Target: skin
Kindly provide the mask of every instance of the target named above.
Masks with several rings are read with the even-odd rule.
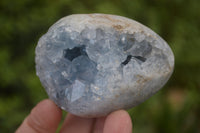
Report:
[[[132,124],[131,119],[128,113],[124,110],[119,110],[109,114],[108,116],[97,118],[82,118],[68,113],[61,128],[60,133],[132,133]],[[62,114],[62,113],[61,109],[54,104],[55,103],[48,99],[46,99],[37,104],[32,110],[30,114],[28,115],[20,126],[16,131],[16,133],[55,133],[61,120]]]

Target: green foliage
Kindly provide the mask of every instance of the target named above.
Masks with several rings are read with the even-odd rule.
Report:
[[[139,106],[128,111],[133,119],[134,133],[168,132],[175,133],[179,132],[186,133],[195,133],[200,132],[200,112],[200,60],[199,56],[200,42],[200,14],[199,10],[200,0],[135,0],[59,0],[55,1],[51,0],[18,0],[14,1],[10,0],[1,0],[0,4],[0,82],[0,132],[14,132],[19,125],[35,104],[47,96],[35,73],[34,54],[35,47],[40,36],[45,33],[52,24],[62,17],[70,14],[79,13],[105,13],[121,15],[134,19],[146,25],[155,31],[165,39],[170,45],[175,54],[176,64],[173,76],[163,90]]]

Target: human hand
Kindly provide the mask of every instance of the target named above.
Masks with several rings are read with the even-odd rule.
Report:
[[[129,115],[126,111],[122,110],[117,111],[113,112],[107,116],[98,118],[83,118],[73,115],[69,113],[68,114],[61,128],[60,133],[132,133],[132,124],[131,119]],[[62,116],[62,112],[60,108],[55,105],[51,100],[47,99],[42,101],[37,105],[37,106],[33,108],[30,114],[25,119],[19,128],[17,129],[16,133],[55,133],[57,129],[60,122]]]

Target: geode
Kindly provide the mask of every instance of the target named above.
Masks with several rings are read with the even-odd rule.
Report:
[[[98,117],[106,115],[111,112],[120,109],[128,109],[135,106],[144,101],[157,92],[167,81],[173,72],[174,62],[174,56],[169,46],[164,40],[151,30],[143,25],[133,20],[120,16],[101,14],[78,14],[68,16],[61,19],[51,26],[47,33],[41,37],[36,48],[36,70],[41,82],[49,96],[59,107],[73,114],[84,117]]]

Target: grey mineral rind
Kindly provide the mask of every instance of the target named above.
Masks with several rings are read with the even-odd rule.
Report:
[[[73,114],[84,117],[98,117],[106,115],[114,110],[131,108],[141,103],[157,92],[167,82],[173,71],[174,65],[174,56],[169,46],[164,40],[151,30],[145,26],[133,20],[123,17],[113,15],[97,14],[78,14],[68,16],[61,19],[52,26],[50,28],[46,34],[41,37],[36,48],[36,67],[37,73],[50,98],[63,109]],[[75,55],[78,51],[79,55]]]

